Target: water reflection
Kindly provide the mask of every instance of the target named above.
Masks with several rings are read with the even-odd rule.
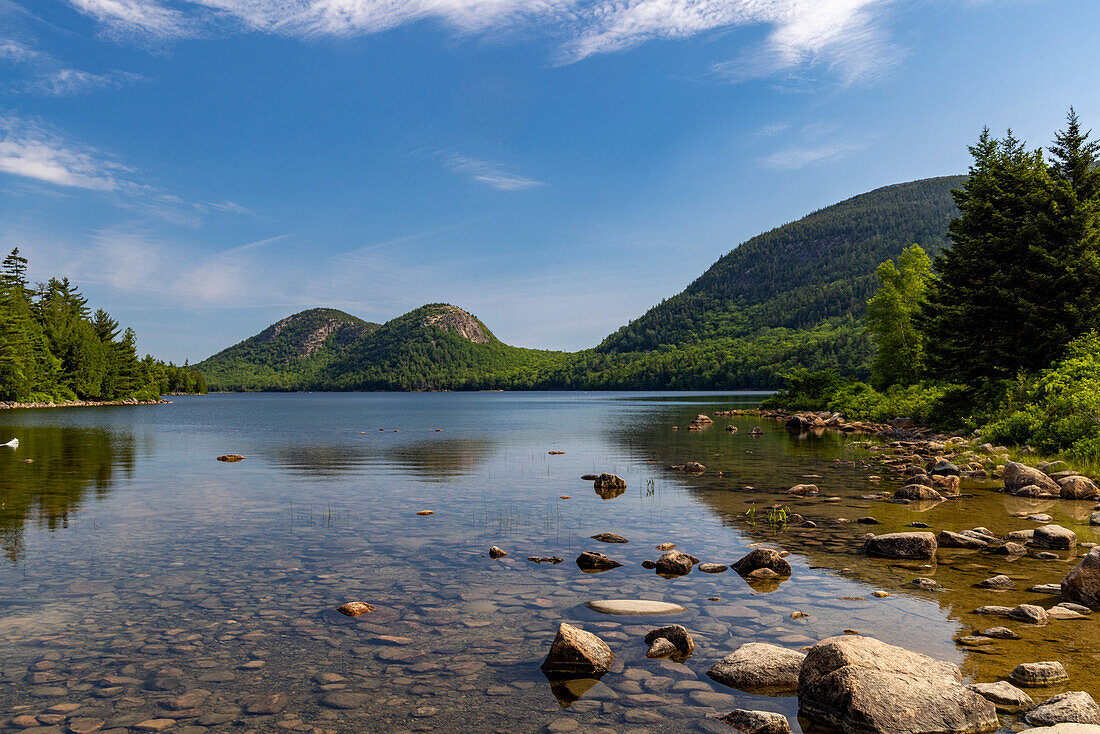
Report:
[[[136,450],[132,433],[64,426],[26,426],[14,430],[20,442],[19,449],[0,452],[0,550],[11,563],[17,563],[24,553],[24,527],[29,522],[49,531],[68,526],[71,515],[83,507],[89,495],[99,499],[106,496],[119,475],[130,476],[134,467]]]
[[[357,443],[350,442],[301,444],[275,444],[261,447],[261,452],[278,466],[294,476],[309,478],[335,478],[383,466],[411,472],[428,481],[444,481],[449,478],[477,473],[493,454],[495,443],[489,439],[467,438],[442,438],[434,440],[402,440],[397,446],[377,445],[365,439]]]

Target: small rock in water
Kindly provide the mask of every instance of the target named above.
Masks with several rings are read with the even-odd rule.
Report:
[[[1028,590],[1029,592],[1045,594],[1060,595],[1062,590],[1061,586],[1058,584],[1043,584],[1030,587]]]
[[[1015,588],[1016,584],[1009,576],[1001,574],[984,580],[974,585],[979,588],[998,590],[1006,590]]]
[[[1013,619],[1031,624],[1042,625],[1046,624],[1049,619],[1049,615],[1045,609],[1036,605],[1021,604],[1013,608],[1009,611],[1008,616]]]
[[[966,686],[971,690],[977,693],[993,703],[999,712],[1013,712],[1021,708],[1030,708],[1035,704],[1027,693],[1005,681],[998,682],[973,684]]]
[[[981,631],[980,635],[992,638],[1007,639],[1019,639],[1019,634],[1006,627],[994,627]]]
[[[417,515],[422,516],[426,516],[433,515],[435,511],[431,510],[423,510],[416,512]]]
[[[608,570],[622,566],[621,563],[610,558],[601,553],[590,551],[584,551],[577,558],[576,563],[581,570],[588,572],[598,572]]]
[[[819,494],[819,488],[813,484],[800,484],[794,486],[787,490],[787,494],[798,496],[811,496]]]
[[[1065,600],[1081,604],[1090,607],[1100,607],[1100,548],[1092,548],[1082,561],[1069,572],[1061,583],[1059,590]]]
[[[642,567],[648,570],[656,569],[656,562],[652,560],[644,560],[641,564]]]
[[[669,658],[677,654],[677,650],[674,644],[670,641],[662,637],[655,640],[650,645],[646,653],[646,658],[656,659]]]
[[[1056,724],[1065,723],[1100,725],[1100,708],[1087,692],[1079,691],[1061,693],[1044,701],[1026,714],[1025,718],[1028,724],[1039,726],[1051,726]]]
[[[781,714],[771,712],[736,709],[726,714],[716,718],[744,734],[790,734],[791,730],[788,720]]]
[[[586,474],[581,476],[582,480],[590,481],[594,481],[598,479],[599,475],[593,474]]]
[[[540,564],[546,563],[557,564],[561,563],[564,559],[556,556],[548,557],[542,557],[532,556],[527,558],[528,561]]]
[[[596,635],[563,622],[559,627],[556,637],[541,667],[542,671],[547,674],[600,676],[609,671],[614,656],[607,644]]]
[[[629,541],[622,536],[615,533],[605,532],[590,537],[600,542],[609,543],[628,543]]]
[[[603,473],[596,477],[594,481],[594,486],[596,490],[605,489],[624,489],[627,487],[625,480],[615,474]]]
[[[243,456],[238,454],[228,454],[217,457],[217,460],[221,462],[234,463],[242,461],[247,458]]]
[[[674,646],[674,657],[681,661],[691,656],[695,649],[694,641],[687,629],[681,625],[669,625],[651,631],[645,635],[644,640],[646,644],[651,646],[662,639],[667,641]]]
[[[701,572],[715,574],[724,572],[728,570],[727,566],[723,564],[713,563],[703,563],[698,567]]]
[[[1044,661],[1032,663],[1022,663],[1013,670],[1009,677],[1011,681],[1018,685],[1026,687],[1042,687],[1069,680],[1069,677],[1060,661]]]
[[[806,657],[804,653],[765,643],[746,643],[716,663],[707,671],[707,675],[718,683],[744,691],[794,691],[798,684],[800,669]]]
[[[789,576],[792,572],[792,568],[789,562],[777,551],[773,549],[757,548],[752,551],[731,565],[732,569],[742,576],[747,576],[751,573],[760,569],[767,569],[780,576]]]
[[[668,542],[662,543],[656,546],[655,549],[661,551],[667,551],[676,548],[676,544]]]
[[[492,546],[489,550],[489,554],[490,558],[494,559],[498,559],[504,557],[508,555],[508,553],[502,549],[496,546]]]
[[[690,572],[693,565],[699,561],[694,557],[676,550],[671,550],[666,552],[657,560],[655,568],[658,574],[669,576],[675,576],[684,575]]]
[[[872,592],[872,596],[879,598],[886,598],[890,596],[889,592],[880,590]]]
[[[867,540],[864,547],[868,555],[892,558],[931,558],[935,556],[938,547],[936,536],[929,532],[906,532],[902,533],[889,533],[872,537]]]
[[[681,613],[688,611],[682,605],[665,602],[647,600],[627,599],[619,599],[617,600],[604,600],[587,602],[586,606],[594,611],[606,614],[619,615],[659,615]]]
[[[1074,548],[1077,541],[1077,536],[1073,531],[1058,525],[1046,525],[1036,528],[1032,539],[1033,543],[1046,548],[1066,550]]]
[[[374,607],[368,603],[357,601],[352,601],[338,607],[337,611],[346,616],[351,617],[356,617],[374,611]]]
[[[563,451],[548,451],[549,456],[550,455],[563,455],[567,452]]]

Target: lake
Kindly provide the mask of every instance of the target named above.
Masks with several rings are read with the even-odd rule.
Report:
[[[1045,511],[1088,542],[1096,539],[1087,522],[1093,502],[1024,500],[997,493],[993,484],[963,484],[972,497],[927,509],[862,498],[902,484],[863,464],[868,436],[824,432],[794,437],[773,420],[719,417],[706,431],[686,431],[692,416],[757,404],[760,394],[656,393],[218,394],[173,398],[173,405],[0,412],[0,442],[19,437],[19,449],[0,448],[0,719],[39,714],[40,731],[63,731],[66,715],[121,731],[152,719],[169,731],[432,732],[678,732],[734,730],[704,717],[738,707],[781,712],[798,732],[797,699],[748,694],[716,684],[704,675],[709,666],[745,642],[764,641],[796,649],[851,629],[959,664],[970,682],[1000,681],[1020,662],[1061,659],[1072,677],[1066,687],[1032,691],[1037,701],[1063,689],[1096,691],[1100,636],[1093,621],[1054,621],[1041,629],[973,614],[983,604],[1054,603],[1028,586],[1059,581],[1086,549],[1013,559],[973,551],[942,549],[932,563],[868,559],[860,550],[862,533],[900,530],[917,519],[938,532],[984,526],[999,535],[1036,524],[1013,513]],[[551,686],[538,669],[562,621],[601,635],[615,653],[615,666],[595,687],[572,692]],[[760,543],[790,551],[791,579],[753,587],[733,572],[664,578],[640,566],[666,541],[706,562],[732,563]],[[685,664],[645,658],[644,633],[666,623],[684,624],[695,637],[696,653]],[[589,611],[586,601],[638,597],[682,604],[687,612],[664,617],[617,617]],[[958,636],[1001,624],[1017,629],[1022,637],[972,649],[955,644]],[[600,550],[625,565],[603,573],[584,574],[573,561],[584,550]],[[766,508],[779,502],[819,524],[812,529],[768,521]],[[620,474],[627,490],[597,493],[581,474]],[[972,588],[974,583],[1002,572],[1017,581],[1011,593]],[[376,611],[351,619],[333,611],[347,601],[368,601]],[[821,498],[788,497],[784,490],[804,481],[821,486]],[[708,466],[700,477],[667,469],[688,460]],[[926,591],[908,586],[914,577],[935,577],[944,590]],[[589,538],[602,531],[622,534],[629,544],[604,544]],[[528,556],[561,556],[561,564],[533,564]],[[228,452],[248,457],[238,464],[215,461]],[[509,553],[494,561],[486,552],[495,544]],[[880,521],[874,527],[847,521],[866,516]],[[1022,728],[1006,716],[1004,732]]]

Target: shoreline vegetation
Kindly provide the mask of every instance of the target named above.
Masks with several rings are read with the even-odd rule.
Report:
[[[55,408],[102,407],[148,405],[160,405],[171,404],[172,401],[161,398],[156,399],[142,400],[135,398],[128,398],[119,400],[107,401],[85,401],[81,400],[60,402],[0,402],[0,410]]]
[[[182,367],[155,359],[149,355],[139,359],[136,349],[136,335],[131,328],[125,329],[102,308],[93,312],[77,287],[66,278],[55,278],[31,286],[27,276],[27,261],[16,247],[0,264],[0,401],[38,407],[54,405],[121,404],[157,402],[162,395],[174,392],[206,392],[205,378],[186,363]]]

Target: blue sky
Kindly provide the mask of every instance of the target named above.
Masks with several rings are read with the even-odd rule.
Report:
[[[0,248],[18,246],[30,259],[33,278],[67,275],[98,305],[138,331],[140,349],[166,359],[196,361],[299,309],[326,305],[381,322],[428,302],[450,302],[476,313],[505,341],[522,346],[571,349],[593,346],[614,329],[684,287],[720,256],[748,237],[855,194],[890,183],[966,171],[968,146],[986,123],[998,132],[1009,126],[1034,145],[1046,144],[1072,103],[1086,124],[1099,128],[1100,2],[1083,0],[0,0]]]

